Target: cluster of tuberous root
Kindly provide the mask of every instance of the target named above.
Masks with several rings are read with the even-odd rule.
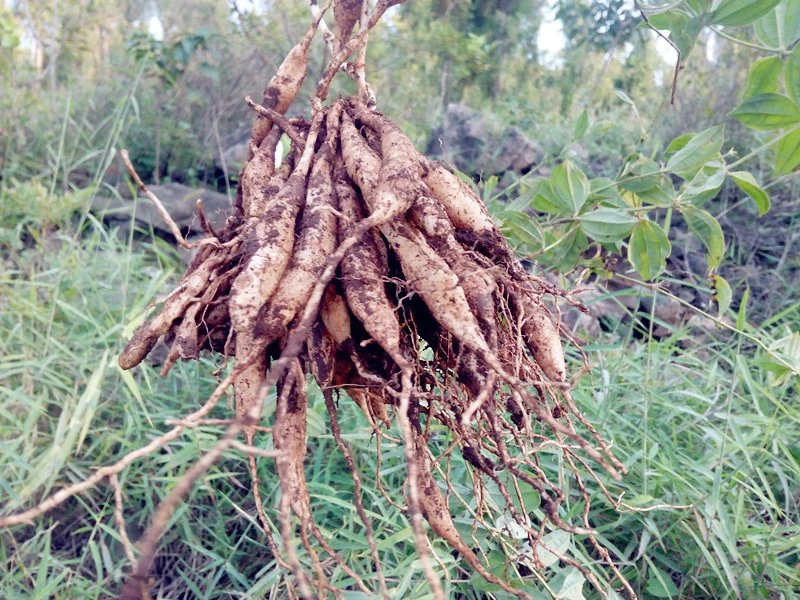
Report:
[[[488,484],[504,498],[503,514],[528,540],[515,560],[540,569],[544,535],[558,528],[577,535],[610,575],[603,582],[567,554],[560,559],[575,566],[602,592],[611,584],[634,594],[596,538],[588,519],[589,497],[580,475],[599,465],[616,478],[623,468],[571,399],[559,329],[542,300],[546,295],[569,297],[523,269],[477,195],[456,174],[420,155],[398,127],[374,108],[374,97],[363,79],[363,52],[367,31],[391,2],[382,2],[367,16],[359,0],[334,5],[338,37],[331,42],[333,57],[317,90],[309,119],[283,117],[305,77],[308,48],[323,12],[316,6],[314,25],[293,50],[267,88],[262,104],[247,101],[257,114],[250,142],[250,157],[242,171],[236,201],[224,227],[216,232],[201,218],[207,234],[183,278],[158,311],[136,331],[118,360],[123,369],[136,367],[162,338],[171,346],[162,371],[165,375],[178,359],[196,359],[205,351],[233,358],[233,369],[214,394],[233,385],[236,416],[214,454],[202,457],[170,497],[141,543],[135,579],[143,580],[171,507],[210,463],[242,433],[248,449],[258,512],[265,530],[271,526],[260,501],[255,459],[264,453],[253,448],[265,394],[276,385],[277,411],[270,428],[282,494],[278,523],[285,547],[274,549],[282,565],[294,571],[299,596],[340,595],[327,581],[330,565],[346,570],[360,590],[389,597],[372,528],[361,500],[362,476],[339,428],[338,401],[347,396],[362,409],[381,444],[395,424],[406,453],[407,479],[404,492],[381,490],[408,511],[417,549],[435,597],[445,597],[429,556],[426,527],[455,550],[472,570],[519,597],[529,597],[520,581],[491,574],[479,552],[456,529],[449,501],[451,485],[443,467],[459,452],[471,472],[476,504],[470,508],[477,523],[498,517],[486,501]],[[354,478],[355,503],[371,547],[376,583],[370,586],[329,547],[313,520],[304,473],[308,374],[324,392],[332,432]],[[579,525],[563,521],[565,493],[545,475],[537,450],[546,446],[558,448],[587,508]],[[360,94],[323,105],[332,74],[351,70]],[[432,431],[442,426],[449,431],[452,444],[437,455],[428,443]],[[304,573],[292,542],[298,534],[315,574]],[[537,490],[541,506],[519,507],[525,485]],[[291,147],[279,161],[275,157],[285,134]],[[355,65],[341,67],[351,53],[357,55]],[[142,592],[133,583],[128,589],[131,598]],[[140,188],[149,193],[130,167]]]

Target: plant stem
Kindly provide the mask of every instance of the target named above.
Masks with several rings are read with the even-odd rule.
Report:
[[[728,170],[730,170],[758,155],[763,151],[773,146],[790,134],[800,131],[800,125],[797,125],[789,129],[783,132],[783,133],[767,142],[733,163],[726,166]]]
[[[723,30],[715,27],[710,26],[709,29],[718,35],[731,41],[738,44],[765,52],[776,54],[783,56],[786,52],[781,49],[772,48],[744,40],[731,35],[727,33]]]

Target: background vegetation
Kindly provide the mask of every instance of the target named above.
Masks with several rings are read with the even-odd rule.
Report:
[[[670,104],[673,65],[663,59],[671,49],[646,27],[636,7],[622,0],[505,0],[501,2],[413,0],[392,13],[370,42],[371,80],[381,107],[425,148],[454,101],[481,110],[497,130],[513,124],[542,147],[536,169],[511,182],[476,173],[476,183],[519,252],[556,276],[597,286],[587,303],[602,306],[601,331],[582,335],[591,370],[579,382],[574,397],[631,470],[622,483],[602,481],[621,508],[614,509],[595,486],[592,521],[643,598],[795,598],[800,592],[800,410],[797,400],[800,345],[797,167],[800,162],[800,1],[694,0],[642,8],[683,54],[675,104]],[[203,398],[214,384],[209,363],[180,364],[163,380],[152,366],[122,373],[114,358],[147,307],[183,269],[179,253],[152,231],[111,229],[89,211],[94,196],[128,194],[113,155],[125,146],[148,179],[231,189],[221,155],[246,136],[251,119],[241,97],[257,94],[309,21],[303,2],[148,1],[6,1],[0,19],[0,259],[0,497],[4,511],[19,509],[136,447]],[[256,522],[242,456],[231,452],[194,491],[161,546],[156,594],[171,598],[284,597],[288,582],[276,567]],[[29,526],[0,532],[0,596],[7,598],[100,598],[114,594],[128,564],[113,521],[113,491],[101,489],[67,503]],[[368,549],[351,500],[352,484],[329,433],[321,397],[310,409],[309,481],[314,511],[336,549],[368,572]],[[189,459],[215,440],[215,430],[199,428],[124,473],[125,519],[134,540]],[[424,598],[427,593],[405,516],[384,499],[373,479],[367,499],[395,598]],[[502,592],[469,575],[462,563],[433,542],[452,598],[505,598]],[[352,405],[345,429],[365,473],[375,473],[378,459],[367,422]],[[540,597],[577,598],[591,595],[574,572],[554,559]],[[466,512],[459,521],[497,569],[505,568],[507,550],[486,529],[472,529]],[[382,486],[398,494],[403,481],[402,448],[383,446]],[[564,49],[555,54],[540,32],[555,19],[567,36]],[[273,507],[278,493],[274,475],[263,465],[264,501]],[[555,541],[588,566],[596,558],[569,538]],[[656,308],[671,300],[693,317],[667,321]],[[325,57],[320,43],[312,60],[312,83]],[[580,495],[568,495],[568,510],[581,514]],[[546,465],[555,478],[563,467],[554,455]],[[576,372],[582,357],[571,349]]]

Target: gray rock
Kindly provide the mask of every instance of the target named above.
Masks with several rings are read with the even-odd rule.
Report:
[[[157,196],[184,235],[197,234],[201,233],[200,223],[196,213],[196,201],[202,199],[205,213],[213,227],[220,228],[231,210],[231,203],[227,196],[208,189],[194,188],[177,183],[149,186],[150,190]],[[98,197],[93,201],[91,210],[106,221],[114,223],[120,221],[129,222],[134,219],[137,227],[144,229],[153,228],[162,232],[170,232],[153,203],[145,197],[140,196],[134,200],[118,197]]]
[[[540,147],[525,136],[521,130],[514,126],[509,126],[501,135],[498,145],[499,150],[494,159],[493,168],[495,173],[511,171],[519,174],[523,174],[528,172],[541,161],[544,153]]]
[[[249,145],[247,140],[233,145],[223,151],[222,160],[217,159],[217,165],[222,171],[222,162],[223,160],[228,172],[232,178],[237,176],[247,160]]]
[[[502,175],[510,172],[518,175],[528,172],[540,162],[543,152],[539,146],[528,138],[517,127],[509,126],[500,132],[484,114],[461,104],[449,104],[444,116],[442,128],[435,132],[425,152],[430,156],[443,158],[465,173],[487,177],[491,175]]]

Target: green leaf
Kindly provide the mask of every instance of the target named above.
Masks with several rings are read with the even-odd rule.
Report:
[[[705,164],[718,157],[724,140],[724,126],[720,125],[705,130],[696,135],[669,158],[666,168],[684,179],[690,179],[696,175]]]
[[[708,255],[709,269],[713,269],[719,266],[724,255],[725,249],[725,242],[723,233],[721,227],[715,218],[711,214],[704,210],[690,206],[682,206],[681,211],[690,229],[706,247]]]
[[[730,175],[735,184],[751,198],[753,199],[757,207],[760,217],[770,210],[771,203],[769,195],[761,188],[751,173],[744,171],[738,171],[736,172],[731,172]]]
[[[555,194],[552,189],[550,182],[545,180],[540,185],[531,202],[530,206],[535,210],[546,213],[557,215],[563,215],[572,213],[569,205],[565,206]]]
[[[550,183],[554,198],[563,206],[569,210],[572,214],[578,214],[588,198],[590,188],[588,180],[585,174],[568,159],[554,169],[550,179]]]
[[[787,59],[786,63],[785,80],[786,88],[788,96],[793,99],[796,103],[800,103],[800,43],[794,49]]]
[[[779,93],[779,80],[780,76],[783,71],[783,62],[778,56],[773,56],[760,59],[754,62],[749,69],[747,84],[743,97],[745,99],[759,94],[768,93]]]
[[[556,241],[556,235],[560,239],[558,244],[551,250],[547,253],[541,256],[542,261],[564,272],[569,271],[575,267],[579,259],[581,254],[588,246],[588,240],[580,227],[572,227],[568,231],[562,232],[557,230],[546,239],[547,244],[550,245]]]
[[[679,50],[681,54],[681,62],[685,62],[694,46],[698,36],[704,25],[704,15],[700,15],[692,18],[687,21],[683,27],[679,27],[671,31],[669,37]]]
[[[558,586],[558,590],[555,596],[556,600],[585,600],[583,593],[583,587],[585,580],[584,576],[576,567],[568,567],[553,580],[553,587]]]
[[[723,0],[716,9],[711,14],[709,18],[711,24],[726,26],[740,26],[749,24],[764,16],[774,8],[781,0]]]
[[[659,165],[651,159],[640,155],[635,161],[626,164],[624,173],[625,177],[620,180],[619,184],[623,189],[637,193],[649,190],[658,185],[661,175]]]
[[[672,183],[667,177],[662,175],[657,185],[648,190],[641,191],[637,194],[642,202],[660,207],[670,207],[674,204],[675,198],[675,191]]]
[[[706,164],[687,184],[680,194],[684,200],[690,200],[694,205],[699,206],[716,196],[722,188],[727,172],[725,164],[722,160],[714,160]]]
[[[615,182],[609,178],[605,177],[600,177],[590,180],[590,198],[594,200],[607,201],[611,201],[613,202],[619,199],[620,193]]]
[[[764,45],[777,49],[788,49],[790,44],[800,37],[800,0],[782,0],[774,10],[755,22],[754,26],[757,37]]]
[[[721,317],[726,314],[730,306],[732,298],[732,291],[728,282],[723,277],[714,274],[711,279],[714,291],[713,299],[717,302],[719,310],[719,316]]]
[[[671,245],[664,230],[658,225],[648,220],[643,220],[636,225],[631,236],[628,247],[628,260],[633,265],[644,280],[650,280],[654,278],[664,270],[667,258],[671,251]]]
[[[614,242],[619,241],[625,238],[637,223],[637,219],[626,212],[618,209],[601,207],[582,215],[581,220],[581,225],[584,232],[591,238],[601,242]]]
[[[768,381],[771,386],[775,387],[783,385],[800,374],[800,332],[793,332],[771,344],[769,348],[771,353],[760,358],[759,363],[768,373]]]
[[[626,92],[620,89],[615,89],[615,94],[624,102],[632,107],[636,107],[635,103]]]
[[[665,150],[664,155],[665,160],[669,160],[669,158],[683,148],[693,139],[697,132],[688,132],[683,134],[682,134],[672,140]]]
[[[538,546],[536,549],[539,559],[545,568],[554,565],[563,557],[567,554],[570,548],[570,534],[562,530],[555,530],[543,536],[542,541],[548,547]]]
[[[530,254],[541,249],[544,245],[544,236],[537,222],[529,215],[521,211],[509,210],[500,212],[497,216],[500,221],[500,228],[502,232],[509,240],[512,246],[521,254]]]
[[[697,14],[701,15],[704,13],[706,13],[711,6],[713,0],[686,0],[686,4]]]
[[[678,589],[673,582],[670,576],[662,570],[651,564],[646,590],[649,596],[660,598],[672,598],[676,597],[678,593]]]
[[[650,24],[657,29],[673,31],[682,28],[689,19],[687,15],[679,10],[667,10],[651,13],[647,12],[648,20]]]
[[[742,102],[731,114],[746,126],[756,129],[767,130],[773,130],[800,122],[800,106],[787,97],[779,94],[767,93],[751,97]]]
[[[583,110],[581,114],[578,118],[575,124],[573,131],[573,139],[577,140],[583,137],[587,133],[589,122],[587,110]]]
[[[739,307],[737,315],[736,324],[737,329],[742,330],[746,324],[746,309],[750,294],[750,290],[749,286],[748,286],[742,296]]]
[[[618,125],[612,121],[606,120],[596,121],[591,127],[590,130],[590,134],[593,136],[601,136],[606,133],[613,129],[618,128]]]
[[[775,175],[781,175],[792,172],[800,163],[800,130],[796,130],[786,135],[776,144]]]

